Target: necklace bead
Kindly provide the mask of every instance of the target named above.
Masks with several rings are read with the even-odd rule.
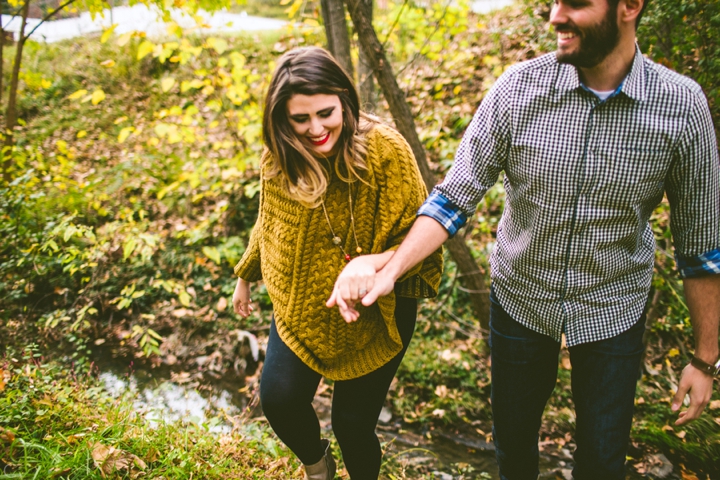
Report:
[[[333,244],[339,247],[343,254],[343,257],[347,263],[352,259],[351,255],[344,250],[342,243],[344,242],[340,236],[336,235],[331,223],[323,198],[320,200],[324,215],[331,233],[331,240]],[[357,235],[355,231],[354,213],[353,212],[352,190],[350,186],[348,186],[348,200],[350,215],[350,223],[351,231],[355,241],[356,247],[355,251],[360,254],[364,251],[358,244]]]

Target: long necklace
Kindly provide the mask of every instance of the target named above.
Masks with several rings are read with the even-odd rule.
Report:
[[[348,262],[351,260],[351,255],[346,252],[342,244],[343,242],[340,236],[336,235],[331,223],[324,203],[324,199],[321,199],[321,203],[326,220],[332,236],[332,243],[340,248],[343,254],[345,261]],[[354,222],[354,216],[351,189],[349,185],[348,190],[348,196],[350,215],[352,233],[356,244],[356,251],[359,255],[363,251],[359,244],[356,233]]]

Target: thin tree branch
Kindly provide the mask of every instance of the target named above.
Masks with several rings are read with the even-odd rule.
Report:
[[[67,6],[75,2],[77,0],[68,0],[62,4],[56,9],[51,12],[44,17],[30,32],[21,39],[23,42],[29,38],[40,26],[48,20]]]
[[[403,4],[401,7],[400,11],[399,11],[394,23],[386,35],[384,42],[382,44],[382,48],[384,51],[390,36],[398,24],[401,16],[404,10],[408,3],[408,0],[404,0]]]

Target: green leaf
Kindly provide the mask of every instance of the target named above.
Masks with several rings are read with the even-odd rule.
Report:
[[[161,80],[161,88],[163,92],[167,92],[174,86],[176,82],[175,78],[171,77],[166,77]]]
[[[218,54],[222,55],[228,48],[228,44],[226,40],[219,38],[212,37],[207,39],[207,45],[215,50]]]
[[[180,302],[183,306],[188,307],[190,306],[191,298],[191,296],[184,290],[179,293],[178,298]]]
[[[205,255],[211,260],[215,263],[219,265],[221,262],[221,255],[217,248],[215,247],[203,247],[202,250]]]
[[[77,231],[77,228],[73,225],[69,225],[65,230],[63,235],[63,239],[66,243]]]
[[[125,260],[132,254],[136,247],[137,243],[135,239],[131,237],[131,238],[126,239],[123,245],[123,260]]]
[[[145,40],[139,45],[137,55],[137,60],[140,60],[149,54],[152,53],[155,47],[155,44],[147,40]]]

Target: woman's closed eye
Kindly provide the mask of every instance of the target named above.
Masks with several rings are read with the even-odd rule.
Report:
[[[289,118],[294,122],[301,124],[309,120],[310,115],[306,114],[299,114],[295,115],[290,115]],[[336,107],[329,107],[331,108],[324,109],[317,112],[317,116],[321,118],[329,118],[333,113]]]

